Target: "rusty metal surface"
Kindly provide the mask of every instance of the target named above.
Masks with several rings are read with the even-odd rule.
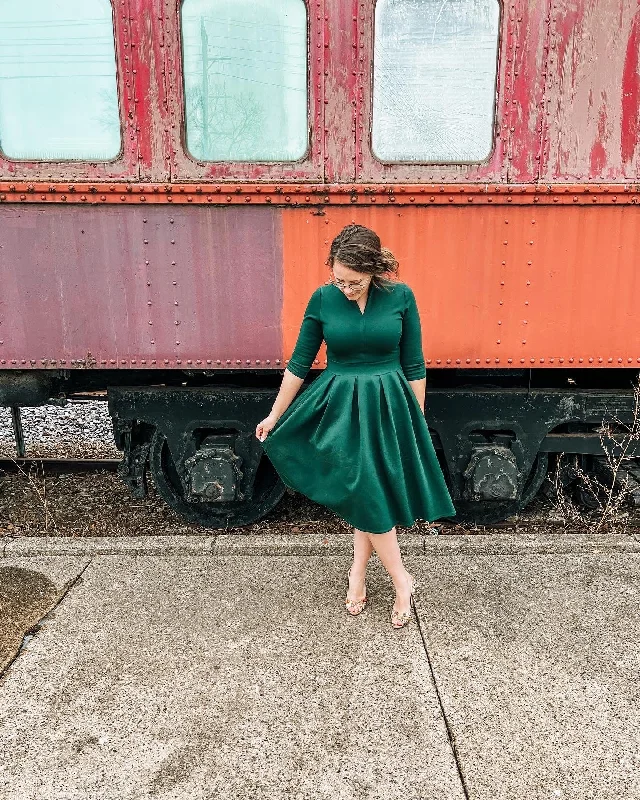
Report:
[[[470,203],[494,205],[569,205],[594,204],[637,205],[640,201],[640,181],[617,184],[480,184],[361,184],[311,184],[201,183],[145,184],[125,183],[47,183],[16,181],[0,181],[0,203],[40,204],[133,205],[145,204],[242,205],[251,204],[289,207],[338,205],[406,204],[417,205],[466,205]]]
[[[282,284],[282,244],[280,212],[274,209],[247,209],[140,207],[127,209],[55,208],[9,206],[0,208],[0,364],[1,368],[50,367],[103,367],[217,366],[238,368],[281,357],[280,317]]]
[[[325,47],[323,57],[324,66],[323,133],[324,178],[327,183],[354,181],[356,176],[356,139],[359,126],[363,124],[361,102],[357,89],[358,73],[364,70],[364,56],[359,49],[359,33],[358,18],[363,16],[364,3],[359,5],[358,0],[325,0]]]
[[[553,8],[550,17],[550,44],[545,95],[545,112],[542,181],[603,181],[636,180],[640,172],[640,9],[636,0],[574,0]]]
[[[332,236],[352,219],[373,226],[401,260],[403,276],[415,289],[425,321],[425,355],[430,366],[630,366],[640,358],[637,268],[634,263],[640,236],[636,209],[640,194],[640,11],[636,0],[515,0],[503,6],[498,75],[496,145],[488,162],[480,165],[381,165],[370,154],[373,0],[307,0],[310,53],[310,156],[294,165],[196,163],[185,152],[178,0],[124,0],[113,4],[124,146],[123,158],[111,164],[0,162],[0,364],[1,368],[84,367],[278,367],[293,348],[308,295],[327,276],[323,262]]]
[[[126,123],[129,127],[129,138],[137,143],[138,175],[141,180],[169,181],[171,177],[172,125],[173,121],[170,111],[170,96],[178,76],[167,63],[171,46],[165,35],[163,23],[164,11],[161,4],[154,0],[128,0],[132,49],[129,93],[134,95],[133,108]]]
[[[121,158],[111,163],[67,162],[18,162],[0,158],[0,177],[41,181],[122,180],[166,182],[207,181],[311,181],[375,183],[451,183],[620,182],[637,180],[640,169],[640,13],[636,0],[570,0],[558,5],[552,0],[513,0],[502,7],[496,102],[496,131],[494,151],[486,163],[466,165],[382,164],[372,157],[370,146],[374,0],[306,0],[309,24],[309,120],[311,151],[303,161],[287,164],[206,163],[193,160],[185,153],[182,66],[180,46],[179,0],[122,0],[112,3],[124,148]]]
[[[635,210],[614,207],[474,208],[441,206],[433,209],[410,208],[329,208],[320,218],[303,209],[287,211],[283,216],[285,259],[283,329],[286,358],[291,354],[305,302],[312,290],[330,277],[323,263],[331,241],[343,226],[353,221],[372,227],[400,261],[400,279],[413,286],[421,313],[424,350],[427,366],[448,368],[483,367],[627,367],[640,365],[640,311],[637,260],[640,236]],[[316,367],[324,366],[326,355],[323,344]]]

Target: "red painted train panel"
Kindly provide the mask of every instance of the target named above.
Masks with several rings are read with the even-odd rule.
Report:
[[[200,207],[73,208],[32,206],[0,208],[0,362],[3,367],[79,366],[112,367],[182,365],[245,367],[248,360],[281,358],[282,254],[281,213],[275,209],[259,209]]]

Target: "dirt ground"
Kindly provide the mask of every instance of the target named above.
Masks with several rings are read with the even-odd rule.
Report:
[[[132,498],[127,487],[113,471],[103,470],[87,473],[59,473],[33,466],[20,472],[11,471],[0,475],[0,537],[48,535],[53,536],[119,536],[173,534],[211,534],[211,530],[184,520],[157,496],[151,483],[149,496],[144,501]],[[280,532],[295,533],[334,533],[341,529],[350,533],[350,526],[328,509],[288,489],[279,504],[263,519],[253,524],[236,529],[238,533]],[[479,534],[500,531],[512,533],[523,532],[588,532],[591,522],[566,524],[552,503],[539,496],[523,513],[497,525],[487,526],[463,525],[445,520],[434,523],[418,522],[409,529],[398,528],[399,532],[406,530],[444,535],[452,533]],[[618,532],[640,532],[640,513],[637,509],[623,519]]]

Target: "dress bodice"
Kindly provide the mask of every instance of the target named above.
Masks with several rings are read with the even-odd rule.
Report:
[[[401,368],[408,380],[425,378],[426,370],[422,347],[421,324],[414,293],[407,284],[390,280],[381,287],[370,285],[364,313],[354,300],[349,300],[334,284],[323,285],[314,291],[307,305],[294,351],[287,365],[289,371],[301,378],[306,377],[324,339],[327,346],[327,369],[336,372],[368,372]]]

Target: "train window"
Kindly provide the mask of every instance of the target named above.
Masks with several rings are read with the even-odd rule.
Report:
[[[249,162],[265,161],[270,162],[294,161],[304,157],[308,148],[307,73],[307,14],[305,0],[184,0],[181,11],[185,94],[186,146],[193,157],[204,161]]]
[[[0,151],[9,159],[54,161],[63,160],[112,160],[119,155],[121,147],[121,132],[116,79],[116,68],[112,10],[110,0],[20,0],[20,2],[0,2]]]
[[[492,150],[500,6],[497,0],[459,0],[449,3],[438,0],[378,0],[375,9],[375,31],[373,76],[372,151],[379,160],[392,162],[447,163],[483,161]]]

